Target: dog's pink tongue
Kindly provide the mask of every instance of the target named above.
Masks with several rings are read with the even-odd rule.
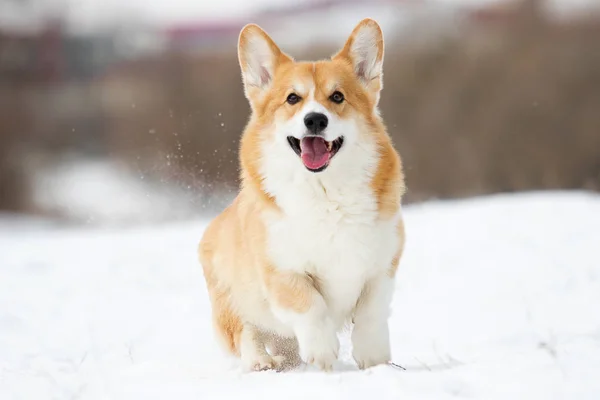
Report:
[[[307,168],[314,169],[322,168],[329,160],[329,152],[327,149],[327,145],[323,138],[311,136],[313,137],[306,137],[300,142],[300,146],[302,161]]]
[[[319,137],[306,137],[301,140],[301,157],[303,162],[306,167],[313,170],[322,168],[329,160],[330,154],[327,148],[325,140]]]

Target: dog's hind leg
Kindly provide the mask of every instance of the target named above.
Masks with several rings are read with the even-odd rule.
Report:
[[[254,326],[250,324],[244,324],[240,337],[239,346],[240,353],[243,366],[246,371],[260,371],[273,369],[280,370],[285,357],[276,355],[271,356],[267,351],[266,347],[268,336],[262,333]]]
[[[298,343],[295,337],[288,338],[273,334],[269,336],[268,347],[274,358],[282,359],[281,360],[280,370],[287,370],[295,368],[301,364],[301,359],[299,353],[299,348]]]

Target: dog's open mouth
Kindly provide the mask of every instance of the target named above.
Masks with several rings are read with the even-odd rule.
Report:
[[[328,166],[330,161],[339,150],[343,144],[344,138],[340,137],[330,142],[327,141],[321,137],[313,136],[309,136],[305,137],[300,140],[292,136],[288,136],[287,139],[291,147],[294,151],[301,159],[306,168],[312,172],[319,172],[324,170]]]

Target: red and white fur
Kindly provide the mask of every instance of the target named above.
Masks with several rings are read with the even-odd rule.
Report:
[[[252,108],[252,114],[241,139],[240,158],[242,186],[234,202],[211,222],[202,239],[199,252],[212,305],[214,327],[226,350],[240,357],[246,370],[281,369],[297,365],[300,360],[330,371],[339,351],[338,333],[349,320],[354,324],[352,334],[353,358],[361,369],[389,362],[391,357],[388,324],[395,274],[404,248],[404,230],[401,209],[404,181],[400,157],[393,147],[377,108],[382,87],[384,42],[381,29],[375,21],[367,19],[359,23],[342,49],[330,59],[316,62],[297,62],[281,51],[267,34],[256,25],[247,25],[240,33],[238,52],[246,96]],[[310,115],[320,115],[321,128],[313,130]]]

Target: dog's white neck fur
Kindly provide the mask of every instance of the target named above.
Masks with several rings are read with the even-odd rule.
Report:
[[[338,153],[332,159],[330,164],[324,171],[317,173],[310,172],[290,147],[285,136],[282,136],[286,142],[279,146],[275,143],[265,148],[269,155],[263,158],[263,181],[264,189],[275,198],[276,204],[288,216],[305,215],[319,216],[320,211],[327,213],[335,212],[346,218],[363,219],[375,218],[376,208],[376,200],[370,188],[370,183],[377,167],[379,157],[374,143],[348,143],[347,138]]]

